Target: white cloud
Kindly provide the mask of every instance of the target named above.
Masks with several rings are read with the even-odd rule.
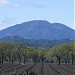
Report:
[[[0,0],[0,5],[5,6],[17,7],[21,6],[17,3],[12,3],[8,0]]]
[[[9,1],[5,0],[0,0],[0,4],[3,5],[8,5],[9,3]]]

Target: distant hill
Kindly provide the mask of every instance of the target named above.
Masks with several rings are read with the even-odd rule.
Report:
[[[16,36],[25,38],[29,39],[33,39],[38,40],[42,39],[55,40],[53,39],[58,40],[69,38],[71,38],[75,37],[74,32],[74,30],[70,28],[63,24],[57,23],[49,23],[48,21],[40,20],[33,20],[35,21],[30,21],[19,24],[16,25],[5,29],[0,31],[0,38],[7,36]]]
[[[0,42],[17,42],[15,43],[19,42],[23,42],[26,46],[30,46],[35,48],[42,47],[46,49],[48,49],[54,45],[57,44],[69,43],[73,43],[75,40],[75,39],[66,39],[58,40],[54,40],[40,39],[41,40],[28,39],[16,36],[7,36],[2,38],[1,37]]]

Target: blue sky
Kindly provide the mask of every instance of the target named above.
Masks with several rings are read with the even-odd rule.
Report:
[[[74,26],[74,16],[75,18],[74,11],[74,6],[75,8],[74,4],[75,6],[74,2],[75,2],[74,0],[0,0],[0,30],[1,30],[3,29],[11,26],[17,24],[28,21],[33,20],[46,20],[52,23],[53,23],[55,22],[64,24],[74,29],[75,29]]]

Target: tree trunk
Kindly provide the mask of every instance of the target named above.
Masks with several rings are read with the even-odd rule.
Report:
[[[0,62],[1,64],[1,59]]]
[[[3,57],[2,56],[2,65],[4,61]]]
[[[12,65],[13,63],[13,56],[12,58]]]
[[[43,60],[42,62],[41,73],[43,72]]]
[[[58,60],[58,61],[59,66],[61,62],[61,58],[58,56],[56,56]]]
[[[4,54],[2,57],[2,65],[4,61]]]
[[[24,65],[25,63],[25,56],[24,58]]]
[[[19,59],[19,64],[21,64],[21,56]]]
[[[72,54],[72,66],[74,62],[74,56]]]
[[[65,66],[67,64],[67,60],[65,58]]]
[[[68,60],[69,55],[67,53],[67,63],[69,63],[69,58]]]
[[[10,56],[9,55],[9,65],[11,60]]]
[[[68,58],[68,64],[70,64],[70,60]]]
[[[59,66],[61,62],[60,58],[59,57],[58,62],[59,60]]]

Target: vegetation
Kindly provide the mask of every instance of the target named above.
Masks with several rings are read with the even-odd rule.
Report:
[[[65,44],[55,45],[51,48],[49,50],[45,50],[45,48],[38,48],[38,49],[28,46],[27,46],[23,43],[12,43],[4,42],[0,42],[0,70],[1,68],[0,73],[1,73],[0,75],[10,75],[10,72],[13,75],[22,75],[20,74],[24,75],[22,74],[33,75],[30,73],[34,72],[34,75],[44,75],[42,74],[47,75],[45,74],[51,75],[49,74],[54,75],[62,75],[60,74],[65,75],[63,74],[68,75],[74,75],[75,73],[74,69],[75,67],[75,46],[74,42],[73,44]],[[47,62],[49,63],[44,63]],[[25,64],[20,64],[23,63]],[[42,63],[39,63],[40,62]]]
[[[0,45],[0,63],[4,63],[4,61],[6,61],[10,64],[11,62],[13,65],[13,62],[18,62],[20,65],[22,61],[23,62],[24,62],[25,65],[25,62],[30,62],[28,61],[37,62],[42,62],[42,66],[44,61],[45,62],[58,63],[59,63],[59,65],[62,63],[68,64],[72,64],[72,66],[75,62],[75,44],[66,44],[56,45],[51,48],[48,50],[47,51],[43,48],[38,48],[37,50],[32,47],[26,46],[22,43],[11,43],[1,42]]]
[[[29,39],[21,37],[15,36],[6,36],[2,38],[0,38],[0,42],[13,42],[17,43],[22,42],[27,46],[33,47],[37,49],[40,47],[42,47],[46,49],[47,50],[53,46],[53,45],[58,44],[62,44],[69,43],[67,44],[74,43],[75,38],[74,40],[74,38],[70,39],[62,39],[56,40],[42,39],[35,40],[33,39]]]

